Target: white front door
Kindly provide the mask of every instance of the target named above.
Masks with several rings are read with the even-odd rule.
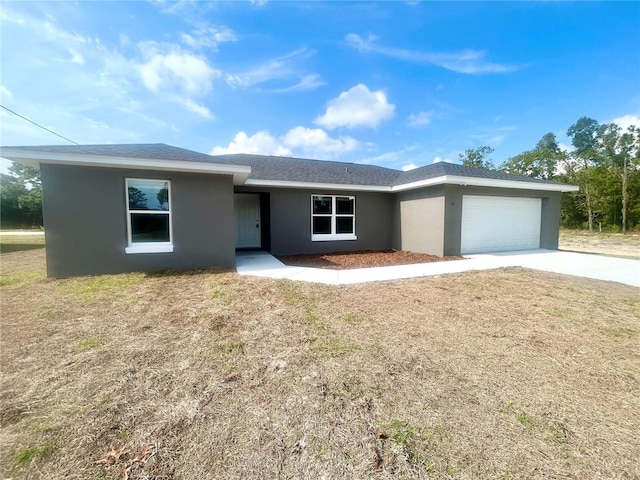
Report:
[[[236,242],[236,248],[261,248],[260,210],[260,196],[256,194],[235,194],[235,220]]]

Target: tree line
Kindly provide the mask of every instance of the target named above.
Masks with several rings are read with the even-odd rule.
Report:
[[[583,228],[623,232],[640,228],[640,128],[632,126],[625,130],[615,123],[601,124],[592,118],[582,117],[566,131],[574,150],[568,151],[561,149],[553,132],[545,134],[533,148],[507,159],[499,166],[498,170],[514,174],[578,185],[580,191],[563,193],[561,205],[561,221],[565,228]],[[15,163],[9,168],[9,174],[2,174],[0,184],[0,220],[2,228],[38,227],[43,225],[41,180],[38,169]],[[486,145],[478,148],[467,150],[458,156],[464,165],[495,169],[490,157],[494,150]]]
[[[43,226],[42,201],[42,189],[39,169],[22,165],[14,162],[6,174],[0,174],[0,220],[2,228],[34,228]]]
[[[592,118],[582,117],[566,130],[573,147],[571,151],[561,149],[553,132],[545,134],[533,148],[507,159],[497,169],[503,172],[578,185],[580,191],[563,193],[561,205],[561,221],[563,226],[569,228],[586,228],[590,231],[601,230],[625,232],[640,227],[640,129],[632,126],[625,130],[615,123],[601,124]],[[484,146],[467,150],[458,156],[464,165],[495,169],[489,157],[494,151],[491,147]]]

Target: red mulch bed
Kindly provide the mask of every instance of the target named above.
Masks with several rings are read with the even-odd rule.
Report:
[[[387,251],[369,251],[347,252],[338,252],[327,254],[308,254],[281,256],[276,257],[286,265],[330,269],[338,270],[412,264],[456,260],[464,259],[460,256],[449,256],[441,257],[432,255],[402,251],[389,250]]]

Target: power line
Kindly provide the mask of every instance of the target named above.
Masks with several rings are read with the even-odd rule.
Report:
[[[76,145],[80,145],[80,144],[70,139],[51,130],[35,122],[24,116],[19,114],[3,105],[0,104],[0,107],[21,118],[31,123],[36,126],[45,130],[55,135]]]

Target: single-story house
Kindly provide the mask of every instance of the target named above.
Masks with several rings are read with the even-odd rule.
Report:
[[[449,163],[437,163],[405,172],[373,165],[244,154],[212,156],[163,144],[1,147],[0,155],[13,161],[41,168],[48,276],[59,277],[179,268],[234,266],[236,249],[259,248],[276,255],[398,249],[441,256],[493,251],[543,248],[558,249],[561,192],[578,190],[574,186]]]

